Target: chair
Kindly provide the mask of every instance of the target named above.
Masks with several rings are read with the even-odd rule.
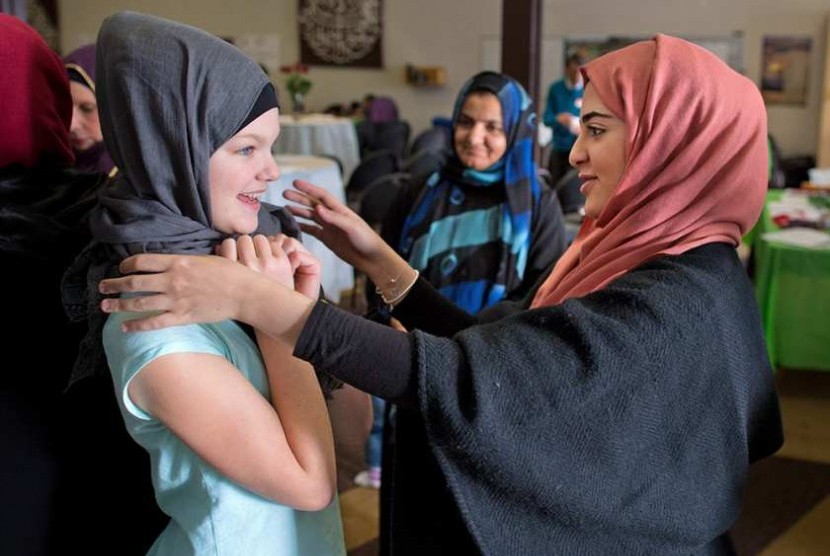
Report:
[[[439,170],[443,165],[446,160],[447,154],[447,150],[434,152],[429,149],[422,149],[405,160],[401,166],[401,171],[410,174],[414,183],[422,183],[433,173]]]
[[[408,152],[408,156],[413,156],[424,150],[428,150],[432,152],[439,153],[449,149],[450,147],[450,138],[444,129],[433,127],[420,132],[413,140]]]
[[[371,184],[380,177],[398,172],[400,165],[399,158],[394,152],[384,149],[373,152],[362,159],[351,175],[346,185],[345,189],[347,201],[350,205],[355,206],[362,192]]]
[[[364,187],[350,204],[363,220],[379,232],[388,212],[399,193],[406,185],[410,178],[408,174],[400,172],[395,172],[380,176]],[[369,309],[367,292],[371,290],[367,289],[368,279],[364,273],[354,268],[354,287],[348,298],[348,302],[341,305],[353,312],[363,314]]]
[[[397,172],[379,177],[365,188],[358,198],[358,213],[364,221],[378,229],[383,222],[392,204],[401,190],[409,182],[410,176],[402,172]]]
[[[343,164],[339,157],[334,154],[326,153],[320,153],[315,156],[320,156],[320,157],[329,159],[335,162],[338,168],[341,178],[344,176]]]
[[[364,157],[375,151],[383,149],[393,151],[400,159],[404,156],[409,140],[411,129],[409,123],[402,120],[376,123],[366,120],[356,123],[356,128],[361,156]]]
[[[377,124],[376,137],[376,145],[380,148],[388,149],[396,153],[399,158],[403,158],[405,154],[409,141],[411,130],[409,123],[403,120],[398,121],[382,123]]]

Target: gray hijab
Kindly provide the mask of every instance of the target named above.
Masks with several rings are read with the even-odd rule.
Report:
[[[223,236],[211,227],[208,179],[209,156],[239,130],[263,88],[270,83],[260,67],[233,45],[196,28],[137,13],[121,12],[106,19],[102,25],[97,43],[97,82],[102,131],[108,148],[120,173],[100,197],[101,206],[93,215],[91,222],[93,234],[98,241],[110,245],[120,257],[142,252],[208,253]],[[260,214],[261,226],[268,225],[268,212]]]
[[[65,309],[72,320],[89,319],[89,332],[83,342],[69,383],[107,369],[99,335],[106,317],[99,310],[98,282],[104,277],[115,275],[117,265],[124,257],[141,252],[207,254],[226,236],[211,227],[208,171],[211,154],[240,129],[265,86],[271,83],[257,64],[232,45],[199,29],[151,16],[123,11],[104,20],[97,41],[97,93],[102,129],[107,148],[119,170],[112,182],[99,193],[99,204],[89,218],[94,240],[82,253],[64,277],[63,292]],[[257,233],[299,235],[297,224],[285,210],[264,204],[260,212]]]

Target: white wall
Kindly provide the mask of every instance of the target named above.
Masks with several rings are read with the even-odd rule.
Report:
[[[411,123],[414,132],[428,127],[434,115],[449,115],[456,94],[465,80],[479,69],[481,64],[480,48],[481,36],[499,34],[501,22],[501,0],[384,0],[384,69],[355,69],[312,67],[308,76],[314,83],[307,102],[310,108],[321,110],[331,103],[359,100],[367,93],[390,95],[398,102],[403,117]],[[125,9],[158,15],[200,27],[219,36],[236,36],[251,33],[275,33],[279,35],[281,65],[298,61],[299,51],[296,15],[297,0],[71,0],[60,0],[61,40],[64,53],[84,43],[94,40],[101,22],[108,14]],[[448,85],[440,88],[415,88],[404,83],[404,66],[408,64],[447,67]],[[271,77],[282,91],[283,77],[277,73]]]
[[[726,37],[737,31],[743,33],[744,67],[748,76],[758,83],[761,63],[761,42],[763,35],[788,34],[813,37],[807,105],[803,106],[769,106],[769,126],[785,154],[816,154],[823,64],[825,22],[830,2],[822,0],[544,0],[543,37],[552,38],[615,35],[641,36],[658,32],[693,37]],[[384,0],[384,70],[312,67],[309,76],[315,83],[309,97],[310,108],[321,109],[331,103],[358,100],[368,92],[391,95],[398,101],[403,117],[410,121],[415,132],[428,126],[433,115],[449,115],[455,94],[465,79],[483,67],[486,46],[500,35],[502,0]],[[299,55],[295,0],[59,0],[64,52],[93,38],[104,16],[120,9],[133,9],[193,24],[220,36],[237,36],[250,33],[276,33],[280,39],[279,55],[282,65],[296,61]],[[404,84],[404,64],[446,66],[449,79],[447,86],[436,89],[415,88]],[[541,72],[546,81],[555,77],[552,61]],[[281,86],[281,75],[273,75],[275,82]]]

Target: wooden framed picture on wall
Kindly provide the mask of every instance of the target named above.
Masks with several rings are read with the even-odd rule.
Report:
[[[811,37],[777,36],[767,36],[763,38],[761,90],[764,99],[767,104],[806,104],[808,85],[808,72],[812,42]]]
[[[382,0],[343,0],[336,2],[321,0],[298,0],[298,17],[301,63],[309,65],[379,68],[383,68],[382,43],[383,28],[382,9]]]

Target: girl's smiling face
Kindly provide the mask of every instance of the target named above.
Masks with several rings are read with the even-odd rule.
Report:
[[[265,112],[233,136],[216,150],[210,158],[209,164],[210,207],[212,227],[221,232],[229,234],[251,234],[258,226],[259,198],[267,190],[268,182],[279,178],[279,169],[271,155],[271,148],[280,131],[278,109],[274,108]]]

